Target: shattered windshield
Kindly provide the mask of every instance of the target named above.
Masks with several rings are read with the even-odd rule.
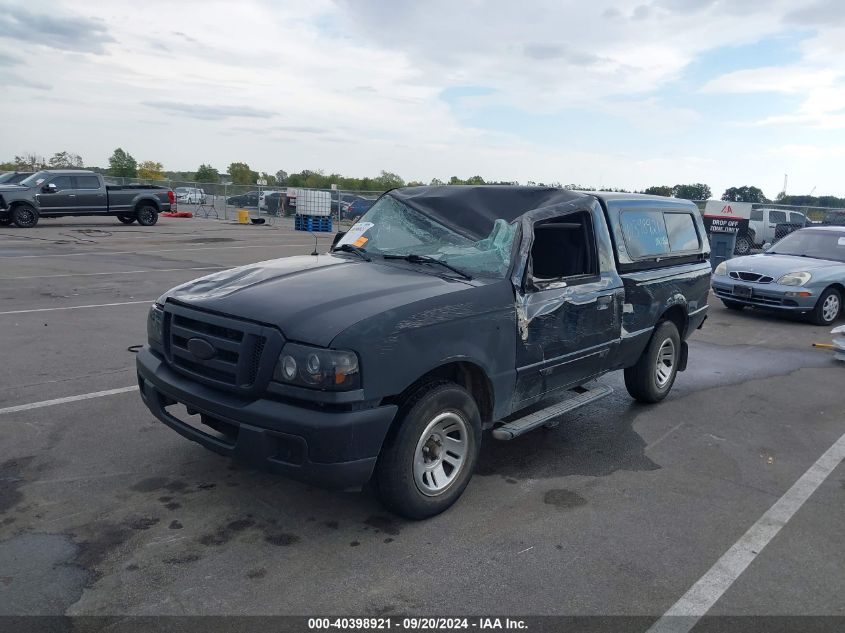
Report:
[[[517,228],[515,223],[509,223],[501,219],[496,220],[489,235],[479,240],[473,240],[387,195],[379,199],[361,219],[346,233],[335,248],[348,244],[364,251],[368,255],[429,257],[450,265],[473,276],[503,278],[508,272],[511,251]]]

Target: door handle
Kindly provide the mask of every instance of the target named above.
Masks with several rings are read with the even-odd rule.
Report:
[[[73,198],[77,197],[76,196],[75,194],[68,194],[68,197]]]

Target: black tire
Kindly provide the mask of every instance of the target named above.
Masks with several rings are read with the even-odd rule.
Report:
[[[390,510],[408,519],[424,519],[445,511],[458,499],[468,485],[477,461],[481,442],[481,419],[476,403],[466,390],[452,382],[440,381],[423,385],[411,394],[400,408],[393,426],[382,448],[376,467],[374,480],[381,501]],[[451,441],[458,442],[459,436],[463,442],[463,458],[450,474],[445,467],[455,460],[456,453],[448,448]],[[445,436],[438,431],[438,425],[444,425]],[[443,476],[440,484],[434,478]],[[442,490],[435,490],[437,485],[442,485]],[[452,424],[456,430],[448,431]]]
[[[739,256],[748,255],[753,248],[753,243],[751,239],[748,235],[739,235],[736,239],[734,254]]]
[[[11,216],[6,216],[4,217],[0,217],[0,226],[7,226],[12,224],[12,220]]]
[[[675,381],[681,348],[680,336],[674,323],[670,321],[662,321],[656,328],[649,343],[636,364],[624,370],[624,378],[627,391],[637,401],[645,403],[656,403],[664,399],[670,391]],[[658,356],[662,358],[662,370],[658,365]]]
[[[123,215],[118,215],[117,218],[121,223],[126,224],[131,224],[136,221],[136,217],[135,216]]]
[[[747,306],[740,302],[735,301],[726,299],[722,299],[722,302],[726,308],[736,311],[741,311]]]
[[[843,298],[840,292],[835,288],[827,288],[819,297],[813,310],[809,315],[811,322],[817,325],[828,326],[834,323],[842,314],[842,306]]]
[[[39,213],[34,207],[28,204],[21,204],[13,208],[10,215],[13,223],[20,228],[32,228],[37,225],[39,218]]]
[[[158,219],[158,211],[153,205],[142,205],[137,210],[136,215],[138,223],[143,226],[152,226],[156,224]]]

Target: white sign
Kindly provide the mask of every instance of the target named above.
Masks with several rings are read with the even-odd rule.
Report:
[[[331,187],[332,190],[337,190],[337,184],[332,184]]]
[[[705,207],[704,216],[709,217],[729,218],[738,219],[750,219],[752,207],[752,203],[738,202],[730,202],[718,200],[708,200]]]
[[[267,184],[267,180],[265,179],[258,179],[256,183],[259,186],[266,186]]]
[[[363,235],[375,224],[371,222],[359,222],[349,229],[336,246],[340,246],[346,244],[350,244],[357,247],[363,247],[369,239]]]

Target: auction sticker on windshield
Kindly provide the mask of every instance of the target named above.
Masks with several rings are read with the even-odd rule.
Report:
[[[349,244],[360,248],[370,239],[363,235],[371,228],[375,225],[371,222],[359,222],[352,226],[346,233],[336,246],[341,246],[345,244]]]

